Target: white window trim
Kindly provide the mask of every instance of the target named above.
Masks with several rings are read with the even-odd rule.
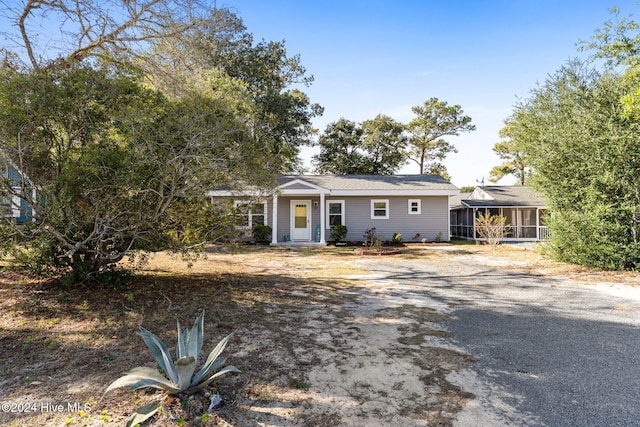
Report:
[[[389,219],[389,209],[390,211],[389,199],[371,199],[371,212],[370,210],[372,220],[381,219]],[[374,213],[374,207],[376,203],[385,203],[385,216],[375,216]]]
[[[236,208],[240,205],[255,205],[262,204],[264,207],[264,214],[259,214],[264,216],[264,225],[268,225],[268,219],[267,202],[262,200],[254,202],[249,200],[234,200],[234,208]],[[247,214],[248,216],[248,226],[238,226],[238,228],[245,228],[252,229],[254,224],[253,223],[253,215],[250,209]]]
[[[408,214],[411,215],[420,215],[421,213],[421,199],[408,199]],[[412,205],[413,203],[417,203],[417,210],[416,212],[412,211]]]
[[[326,203],[326,222],[329,226],[330,228],[330,212],[329,208],[330,204],[340,204],[341,206],[341,225],[345,226],[346,224],[345,211],[345,200],[327,200]]]
[[[17,218],[19,218],[21,214],[21,201],[20,197],[16,196],[12,196],[12,204],[11,208],[12,217]]]

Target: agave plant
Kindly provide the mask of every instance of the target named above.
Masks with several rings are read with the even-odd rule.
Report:
[[[233,333],[221,340],[211,352],[198,372],[194,375],[198,358],[203,347],[204,310],[194,323],[193,327],[182,330],[179,320],[177,320],[178,339],[176,349],[176,361],[175,364],[168,349],[164,342],[154,334],[140,326],[140,334],[152,353],[161,371],[147,367],[136,367],[115,381],[106,389],[105,394],[110,391],[122,387],[129,387],[129,391],[148,387],[167,392],[169,395],[192,394],[205,388],[215,379],[229,372],[240,372],[236,367],[229,365],[221,369],[227,358],[221,355]],[[146,406],[145,419],[153,415],[159,408],[159,404],[155,404],[153,412],[149,413],[148,409],[151,405]],[[133,414],[139,414],[140,410]]]

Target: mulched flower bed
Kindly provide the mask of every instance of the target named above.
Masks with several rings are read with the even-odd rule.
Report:
[[[354,254],[361,255],[390,255],[401,254],[401,250],[398,248],[382,248],[378,249],[374,248],[358,248],[354,250]]]

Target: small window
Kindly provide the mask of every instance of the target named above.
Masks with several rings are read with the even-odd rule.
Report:
[[[421,200],[419,199],[409,199],[408,202],[408,214],[411,215],[417,215],[421,214]]]
[[[371,219],[389,219],[389,200],[371,200]]]
[[[345,202],[342,200],[332,200],[327,202],[327,210],[328,226],[330,227],[333,225],[345,225]]]

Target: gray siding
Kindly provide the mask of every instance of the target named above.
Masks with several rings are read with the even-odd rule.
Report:
[[[404,242],[419,241],[424,237],[433,242],[440,232],[443,240],[449,240],[449,209],[447,196],[409,197],[374,197],[327,197],[326,202],[333,200],[345,200],[345,224],[348,230],[346,241],[364,241],[364,231],[372,227],[376,227],[376,232],[382,235],[383,240],[391,240],[394,233],[401,233]],[[326,206],[320,206],[320,196],[302,196],[282,196],[278,198],[278,207],[277,242],[283,242],[285,235],[290,235],[291,207],[291,200],[311,201],[311,240],[315,240],[315,231],[320,222],[321,212],[326,212]],[[371,219],[371,199],[378,199],[389,200],[389,219]],[[408,210],[408,199],[421,199],[421,215],[409,215]],[[273,220],[272,199],[268,198],[267,203],[267,224],[273,228]],[[328,227],[325,232],[325,239],[330,241],[330,231]]]
[[[345,200],[345,222],[348,232],[346,240],[355,241],[360,241],[364,239],[364,231],[374,226],[377,233],[382,235],[383,240],[391,240],[394,233],[401,233],[404,242],[419,241],[424,237],[433,242],[440,232],[443,240],[449,240],[449,209],[447,196],[432,196],[428,197],[362,197],[328,198],[326,200]],[[389,200],[389,219],[371,219],[371,199]],[[408,210],[408,199],[421,199],[421,215],[409,215]],[[329,239],[329,231],[327,231],[327,239]]]

